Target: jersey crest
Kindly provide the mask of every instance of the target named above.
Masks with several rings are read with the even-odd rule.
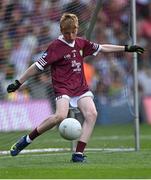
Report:
[[[79,52],[82,57],[83,57],[83,51],[82,48]]]

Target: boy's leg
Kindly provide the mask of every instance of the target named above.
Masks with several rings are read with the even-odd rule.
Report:
[[[69,100],[64,98],[62,98],[56,101],[56,113],[45,120],[35,129],[28,135],[23,136],[23,137],[16,142],[11,148],[10,152],[12,156],[14,156],[18,155],[20,151],[21,151],[31,143],[34,139],[48,130],[52,128],[57,124],[63,120],[63,119],[67,117],[69,108]]]
[[[96,122],[97,114],[96,108],[93,100],[91,97],[83,97],[85,98],[81,98],[78,103],[79,108],[82,113],[84,117],[83,128],[82,134],[80,138],[80,141],[87,143],[88,142],[94,128],[95,122]]]
[[[96,121],[97,113],[94,102],[93,101],[92,97],[82,97],[78,102],[78,104],[79,108],[83,115],[85,120],[84,119],[83,125],[83,129],[82,134],[77,144],[76,151],[72,156],[72,161],[75,162],[81,162],[85,161],[85,156],[83,154],[85,148],[94,128],[95,123]]]

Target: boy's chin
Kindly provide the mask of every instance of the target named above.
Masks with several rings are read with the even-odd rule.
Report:
[[[73,43],[74,40],[67,40],[68,43]]]

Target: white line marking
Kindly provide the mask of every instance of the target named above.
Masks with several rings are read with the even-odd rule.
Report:
[[[125,140],[134,139],[134,136],[130,135],[124,136],[118,136],[114,135],[116,136],[107,136],[93,137],[90,139],[95,140]],[[149,139],[147,140],[151,139],[151,135],[140,135],[140,139]]]
[[[72,152],[70,148],[47,148],[45,149],[36,149],[24,150],[19,153],[21,154],[25,154],[34,153],[38,153],[53,152]],[[86,151],[87,152],[91,151],[95,152],[98,151],[96,152],[101,151],[116,152],[127,152],[136,150],[133,148],[86,148],[85,152]],[[10,151],[0,151],[0,155],[9,155],[10,153]]]

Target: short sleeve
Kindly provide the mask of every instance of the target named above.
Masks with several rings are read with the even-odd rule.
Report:
[[[48,66],[55,62],[56,60],[57,62],[58,56],[57,58],[57,54],[54,48],[53,44],[54,43],[50,44],[48,48],[41,56],[36,62],[37,63],[35,63],[38,68],[38,69],[43,70]]]
[[[101,49],[101,45],[87,40],[85,40],[84,43],[83,56],[85,57],[91,55],[92,55],[96,56]]]

